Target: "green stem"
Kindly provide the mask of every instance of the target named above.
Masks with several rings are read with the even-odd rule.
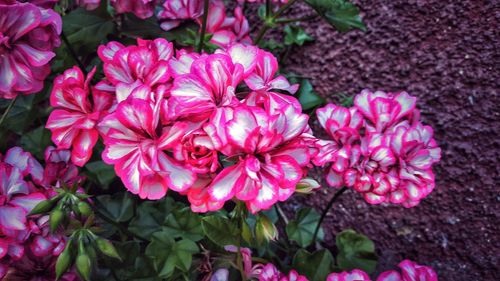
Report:
[[[10,111],[15,103],[18,97],[17,94],[10,102],[8,105],[8,106],[5,111],[2,115],[0,121],[0,128],[1,126],[8,115]]]
[[[245,219],[245,215],[243,210],[244,208],[243,202],[239,201],[237,204],[237,210],[236,217],[238,220],[238,225],[239,233],[237,249],[237,258],[236,262],[241,275],[241,280],[245,281],[246,280],[247,280],[242,260],[241,245],[242,228],[243,220]]]
[[[87,74],[86,69],[82,62],[81,61],[78,57],[75,51],[69,41],[64,32],[62,30],[61,35],[61,37],[63,41],[67,47],[70,54],[77,63],[83,73]]]
[[[311,244],[314,244],[316,241],[321,225],[325,218],[328,212],[331,208],[333,204],[347,189],[347,187],[343,187],[335,193],[328,203],[328,204],[324,210],[323,211],[314,232],[313,237]]]
[[[281,6],[275,14],[269,17],[266,16],[266,21],[265,22],[254,41],[254,45],[258,45],[263,38],[265,34],[271,27],[271,26],[279,16],[296,2],[296,0],[289,0],[285,5]],[[266,9],[266,14],[267,16],[267,7]]]
[[[277,202],[275,205],[274,204],[276,210],[278,214],[281,218],[285,224],[286,226],[289,222],[288,217],[286,215]]]
[[[278,19],[274,22],[281,24],[291,23],[295,22],[299,22],[312,20],[316,18],[316,15],[309,15],[311,16],[307,16],[299,18],[284,18]]]
[[[204,12],[202,20],[202,24],[200,36],[199,44],[196,50],[199,54],[200,53],[204,50],[203,49],[205,38],[207,23],[208,16],[209,12],[209,0],[204,0]]]
[[[272,6],[271,0],[266,0],[266,16],[265,14],[266,19],[270,17],[271,16],[271,12]]]

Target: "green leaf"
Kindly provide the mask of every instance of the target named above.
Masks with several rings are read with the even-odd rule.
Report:
[[[300,26],[296,25],[286,25],[284,29],[285,34],[284,43],[286,45],[297,45],[301,46],[306,42],[310,42],[314,41],[314,38],[307,34]]]
[[[109,185],[116,177],[113,166],[105,164],[103,161],[95,161],[86,164],[85,167],[88,171],[88,176],[101,185],[101,187],[105,188],[106,189]]]
[[[358,8],[353,4],[348,1],[344,0],[305,0],[305,2],[311,6],[321,16],[334,27],[340,31],[345,32],[355,28],[365,31],[366,29],[359,14]]]
[[[194,241],[200,241],[203,237],[203,230],[201,224],[201,219],[199,215],[191,211],[189,207],[186,207],[181,209],[173,211],[172,213],[168,215],[165,221],[163,228],[163,232],[169,233],[172,237],[177,238],[183,238],[188,239]]]
[[[293,268],[303,275],[307,276],[310,281],[324,281],[329,274],[333,271],[334,267],[334,260],[332,254],[326,249],[324,249],[311,253],[301,248],[295,255],[292,262]]]
[[[44,154],[45,148],[51,145],[51,134],[43,125],[29,132],[22,135],[20,141],[21,146],[24,150],[29,152],[36,156],[39,159],[44,159]]]
[[[80,8],[78,8],[63,17],[63,30],[67,38],[71,45],[77,53],[81,53],[81,51],[94,52],[97,46],[106,40],[107,36],[115,31],[116,27],[111,17],[106,13],[97,13]]]
[[[299,101],[302,106],[303,110],[308,110],[322,105],[325,103],[325,99],[321,97],[315,92],[314,91],[312,85],[309,80],[305,79],[303,79],[300,84],[300,87],[298,91],[298,97]]]
[[[184,239],[179,241],[174,240],[168,232],[155,232],[152,237],[152,242],[146,247],[146,255],[152,259],[156,270],[161,278],[167,278],[171,276],[176,268],[184,272],[187,272],[191,266],[193,254],[198,253],[199,249],[197,245],[193,241]]]
[[[121,192],[110,195],[102,195],[95,197],[98,203],[99,211],[103,213],[107,217],[111,219],[116,222],[124,222],[129,220],[132,218],[134,210],[134,205],[133,200],[131,196],[128,192]]]
[[[361,269],[368,273],[373,273],[376,267],[377,261],[377,257],[375,253],[375,247],[373,242],[367,237],[354,231],[349,229],[343,231],[336,236],[336,245],[339,251],[337,257],[337,263],[341,270],[349,271],[356,268]]]
[[[300,209],[296,216],[295,220],[290,221],[286,228],[286,232],[290,240],[296,241],[298,245],[302,247],[306,247],[312,243],[312,241],[315,229],[320,218],[320,216],[314,209],[310,208],[304,208]],[[318,235],[318,239],[323,239],[324,234],[322,229],[320,228]]]
[[[233,222],[226,218],[214,215],[210,216],[202,218],[202,227],[205,234],[209,239],[218,245],[222,247],[228,245],[234,245],[238,244],[238,236],[240,235],[237,226]]]

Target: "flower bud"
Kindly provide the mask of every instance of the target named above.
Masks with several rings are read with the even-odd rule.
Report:
[[[46,200],[39,202],[30,212],[28,215],[29,216],[34,215],[43,214],[49,211],[53,208],[54,202],[51,201],[53,200]]]
[[[64,216],[64,212],[61,209],[57,208],[50,213],[49,223],[51,232],[54,232],[57,228],[58,226],[61,222]]]
[[[242,231],[241,235],[244,241],[251,245],[252,242],[252,232],[250,228],[250,227],[246,221],[243,221],[242,226]]]
[[[55,268],[56,272],[56,280],[60,280],[59,279],[63,273],[64,274],[68,269],[70,265],[71,261],[71,243],[69,240],[65,248],[61,254],[59,255],[57,259]]]
[[[92,210],[89,204],[83,201],[80,201],[77,205],[78,210],[82,216],[87,217],[91,215],[92,214]]]
[[[77,270],[81,277],[85,280],[90,280],[91,264],[91,262],[89,256],[84,252],[79,252],[79,253],[76,259],[76,266]]]
[[[302,178],[296,186],[296,192],[305,194],[309,194],[316,190],[320,188],[320,184],[315,180],[311,178]]]
[[[118,253],[113,245],[109,240],[98,237],[95,241],[98,249],[104,254],[110,257],[113,257],[118,259],[121,260],[121,259]]]
[[[265,241],[268,242],[272,240],[276,240],[278,237],[278,232],[276,227],[268,217],[262,214],[261,213],[257,219],[257,221],[255,227],[255,233],[257,241],[260,244]]]

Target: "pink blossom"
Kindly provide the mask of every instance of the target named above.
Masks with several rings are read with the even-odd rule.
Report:
[[[226,8],[223,2],[219,0],[215,0],[210,3],[206,29],[207,33],[212,34],[211,43],[223,47],[227,47],[234,43],[239,42],[249,44],[252,42],[249,36],[250,29],[249,26],[248,21],[244,16],[241,7],[236,7],[234,11],[234,16],[232,17],[227,16],[226,12]],[[197,19],[200,23],[201,26],[201,19]]]
[[[277,202],[286,200],[294,191],[296,185],[303,176],[303,167],[307,166],[311,157],[307,146],[301,136],[307,127],[308,116],[295,110],[291,105],[280,109],[276,109],[274,114],[267,112],[262,108],[240,105],[234,109],[233,118],[218,125],[225,129],[228,141],[227,149],[222,153],[237,163],[222,170],[215,178],[209,188],[209,193],[214,201],[226,201],[233,197],[246,202],[248,208],[254,213],[262,209],[267,209]]]
[[[50,9],[44,9],[29,3],[19,3],[15,2],[10,5],[8,3],[0,4],[0,35],[0,98],[12,99],[19,94],[31,94],[40,91],[43,87],[43,82],[50,72],[50,68],[49,61],[56,55],[52,50],[60,45],[59,33],[61,33],[62,23],[61,18],[57,13]]]
[[[363,271],[358,269],[355,269],[350,272],[333,273],[329,274],[326,280],[327,281],[371,281],[370,277]]]
[[[296,271],[292,269],[288,274],[281,273],[274,265],[269,263],[265,265],[259,264],[255,266],[253,270],[252,277],[257,279],[259,281],[309,281],[306,277],[301,275]]]
[[[113,97],[107,93],[90,87],[90,82],[95,72],[95,68],[90,72],[86,79],[78,66],[67,70],[55,79],[50,99],[52,106],[56,108],[50,115],[45,128],[52,130],[52,139],[59,148],[66,149],[71,149],[71,159],[74,164],[78,166],[83,166],[90,158],[92,154],[92,150],[98,138],[98,132],[96,126],[102,117],[106,114],[113,102]]]
[[[398,265],[402,272],[400,273],[394,270],[387,271],[381,274],[377,279],[377,281],[438,281],[438,277],[434,270],[430,267],[416,264],[416,263],[409,260],[404,260]]]
[[[101,0],[76,0],[77,5],[78,5],[85,8],[87,10],[93,10],[99,7]]]
[[[145,19],[153,16],[155,5],[156,0],[111,0],[111,3],[115,9],[117,13],[121,14],[122,13],[127,13],[131,12],[141,19]]]
[[[174,52],[172,43],[164,39],[159,38],[154,40],[147,40],[137,39],[137,45],[124,47],[121,43],[115,42],[110,42],[106,45],[99,46],[98,50],[98,54],[104,63],[104,71],[107,81],[99,83],[96,87],[102,90],[111,90],[115,92],[118,103],[124,100],[137,88],[141,88],[140,92],[145,91],[149,93],[149,89],[154,89],[159,85],[166,83],[170,78],[168,61],[172,58]]]
[[[180,193],[187,195],[188,200],[190,203],[191,210],[194,212],[202,213],[219,210],[224,206],[224,202],[212,200],[207,190],[207,186],[210,184],[213,179],[212,175],[207,175],[199,174],[195,183],[186,191]]]
[[[174,156],[177,160],[185,163],[193,171],[201,174],[210,172],[212,173],[216,172],[219,167],[219,163],[218,154],[211,139],[204,130],[198,129],[182,137],[177,146],[174,147]]]
[[[99,126],[104,136],[104,143],[106,147],[102,155],[103,159],[106,163],[115,165],[115,171],[122,180],[128,190],[142,198],[159,199],[165,196],[168,188],[181,192],[187,190],[195,181],[196,177],[195,173],[173,159],[167,154],[167,150],[175,146],[186,130],[186,123],[178,122],[164,126],[160,122],[160,111],[163,97],[158,97],[158,101],[154,103],[143,99],[130,97],[119,104],[113,113],[105,117]]]
[[[184,20],[193,20],[199,18],[203,13],[203,0],[167,0],[162,4],[162,8],[158,15],[158,19],[164,20],[161,24],[162,28],[167,31],[176,27]]]

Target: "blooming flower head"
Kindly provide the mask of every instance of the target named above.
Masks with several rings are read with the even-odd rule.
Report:
[[[115,9],[117,13],[121,14],[122,13],[127,13],[131,12],[141,19],[145,19],[153,16],[155,5],[156,0],[111,0],[111,3]]]
[[[52,50],[60,45],[59,33],[61,33],[62,25],[61,17],[57,13],[50,9],[44,9],[29,3],[15,3],[9,4],[0,4],[0,98],[12,99],[19,94],[31,94],[40,91],[43,87],[43,82],[50,72],[50,65],[47,63],[56,55]]]
[[[79,6],[83,7],[87,10],[93,10],[99,7],[101,0],[77,0],[76,2]]]
[[[182,21],[187,20],[193,20],[199,18],[203,13],[203,0],[165,0],[162,5],[162,8],[158,14],[158,18],[162,20],[161,27],[167,31],[178,26]]]
[[[358,269],[355,269],[350,272],[332,273],[328,275],[326,281],[371,281],[370,277],[363,271]]]
[[[104,63],[104,71],[107,81],[98,84],[97,88],[104,90],[114,90],[118,102],[125,100],[136,89],[142,87],[149,93],[149,89],[155,90],[158,85],[166,83],[170,78],[168,62],[173,57],[173,44],[164,39],[159,38],[154,40],[146,40],[138,39],[136,45],[126,47],[117,42],[110,42],[106,45],[99,46],[98,50],[98,54]]]
[[[320,151],[314,160],[315,164],[320,165],[331,163],[326,177],[327,181],[331,186],[338,187],[344,185],[352,187],[363,195],[366,201],[373,204],[388,202],[402,205],[406,207],[412,207],[416,205],[434,189],[434,175],[432,171],[432,165],[440,160],[440,150],[432,136],[433,132],[431,127],[423,125],[419,120],[419,114],[415,107],[416,99],[406,93],[392,94],[364,91],[354,98],[355,106],[349,109],[333,105],[329,105],[317,111],[318,119],[322,126],[327,132],[332,140],[321,140],[316,143]]]
[[[259,281],[309,281],[306,277],[301,275],[296,271],[292,269],[287,275],[279,271],[274,265],[269,263],[265,265],[259,264],[255,266],[253,270],[252,277]]]
[[[215,0],[210,2],[206,31],[212,35],[210,42],[221,47],[227,47],[237,42],[249,44],[252,42],[249,36],[250,29],[248,21],[244,16],[241,7],[236,7],[233,13],[234,17],[229,17],[226,13],[226,8],[223,1]],[[197,21],[201,22],[200,17]]]
[[[81,70],[77,66],[67,70],[55,79],[50,99],[52,106],[56,108],[50,115],[46,126],[52,133],[52,139],[57,146],[62,149],[71,149],[71,159],[74,164],[78,166],[83,166],[90,158],[92,154],[92,150],[98,138],[97,124],[110,108],[113,102],[113,98],[110,94],[95,88],[91,89],[90,82],[95,72],[95,67],[90,74],[85,78]]]
[[[412,261],[408,260],[404,260],[398,265],[402,272],[400,273],[394,270],[387,271],[379,275],[376,281],[438,281],[437,275],[431,267],[420,265]]]

